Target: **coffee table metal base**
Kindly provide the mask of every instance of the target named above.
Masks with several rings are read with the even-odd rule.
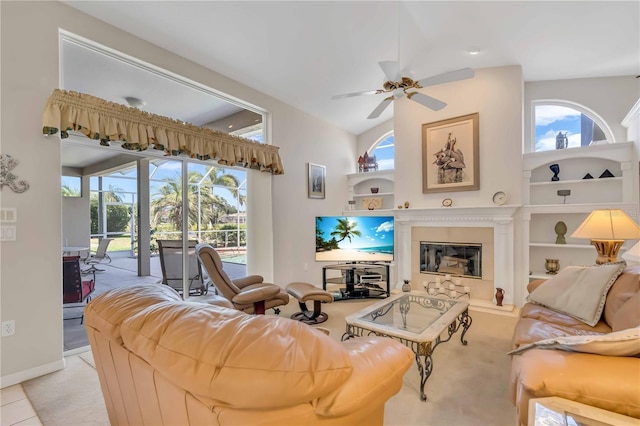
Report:
[[[417,366],[420,376],[420,397],[423,402],[427,400],[424,390],[427,381],[433,370],[433,362],[432,355],[438,345],[449,341],[458,330],[462,328],[460,340],[463,345],[467,345],[467,341],[464,337],[472,323],[472,319],[467,310],[458,315],[454,320],[447,328],[447,337],[443,339],[440,334],[434,341],[424,342],[418,342],[413,340],[390,335],[379,331],[375,331],[351,324],[346,324],[346,331],[342,337],[343,341],[356,336],[374,335],[392,338],[399,341],[408,347],[414,352]]]

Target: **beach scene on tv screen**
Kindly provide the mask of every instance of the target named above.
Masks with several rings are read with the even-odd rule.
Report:
[[[371,262],[384,261],[392,261],[394,253],[394,222],[392,216],[317,216],[316,221],[316,261],[367,261]]]

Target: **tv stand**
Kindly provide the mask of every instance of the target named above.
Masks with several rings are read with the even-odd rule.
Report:
[[[337,289],[334,288],[329,290],[334,297],[334,300],[361,299],[366,298],[387,298],[390,294],[389,271],[389,263],[369,263],[353,262],[351,263],[345,263],[329,265],[323,267],[323,289],[327,291],[327,285],[336,284],[345,286]],[[337,271],[328,273],[333,276],[328,276],[327,271]]]

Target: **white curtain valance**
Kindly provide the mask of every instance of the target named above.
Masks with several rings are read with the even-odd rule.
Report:
[[[48,100],[43,113],[43,134],[48,135],[60,132],[62,138],[68,137],[68,131],[77,131],[94,140],[99,140],[102,145],[109,145],[109,141],[121,141],[124,149],[141,151],[151,148],[162,150],[168,155],[186,154],[193,158],[204,160],[213,159],[224,165],[245,167],[280,174],[284,173],[278,147],[258,143],[222,132],[181,122],[177,120],[128,107],[86,94],[55,89]]]

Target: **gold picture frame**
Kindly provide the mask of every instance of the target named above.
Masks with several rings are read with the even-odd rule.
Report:
[[[326,167],[322,165],[312,163],[308,163],[308,198],[319,199],[325,199],[326,174]]]
[[[423,180],[423,193],[432,193],[476,190],[480,189],[479,158],[479,112],[422,125],[422,144],[423,164],[422,168]]]

